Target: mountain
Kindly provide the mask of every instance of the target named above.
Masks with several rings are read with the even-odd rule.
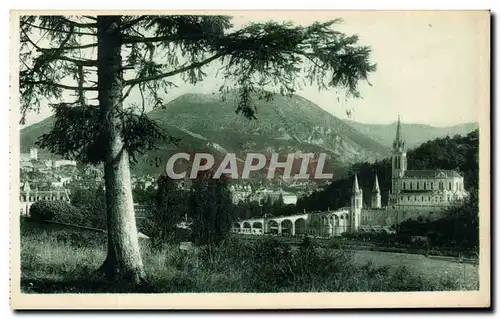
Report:
[[[55,120],[53,116],[51,116],[39,122],[33,124],[24,128],[20,132],[20,149],[21,153],[29,153],[29,148],[34,147],[37,139],[44,134],[49,133],[53,126]],[[39,148],[38,153],[39,158],[56,157],[51,154],[47,151]]]
[[[150,118],[156,120],[160,125],[183,129],[208,139],[213,143],[229,152],[292,152],[296,151],[311,152],[327,152],[335,165],[345,166],[358,161],[373,161],[389,154],[390,148],[384,146],[348,125],[305,98],[295,95],[291,97],[277,96],[270,102],[253,98],[257,111],[257,120],[249,120],[236,113],[237,97],[235,93],[227,95],[224,100],[220,94],[185,94],[168,103],[162,108],[155,109],[149,113]]]
[[[249,120],[236,113],[237,97],[235,93],[229,93],[224,100],[220,94],[185,94],[148,113],[149,117],[154,120],[171,135],[180,139],[179,147],[173,144],[161,145],[159,149],[145,154],[133,168],[136,172],[150,173],[157,172],[163,164],[158,162],[158,158],[165,159],[174,151],[202,151],[217,152],[223,154],[227,152],[274,152],[283,153],[299,151],[306,152],[324,152],[329,154],[330,163],[336,168],[345,167],[360,161],[372,162],[390,154],[390,148],[381,144],[332,115],[305,98],[295,95],[291,97],[277,96],[270,102],[254,98],[257,114],[257,120]],[[51,117],[21,130],[21,151],[26,152],[34,143],[38,137],[49,131],[55,121]]]
[[[408,148],[414,148],[429,140],[448,136],[452,137],[456,135],[465,135],[473,131],[479,127],[477,123],[467,123],[446,127],[437,127],[429,125],[406,123],[402,122],[402,133]],[[389,124],[369,124],[361,123],[349,120],[344,121],[360,132],[371,137],[387,147],[391,147],[395,136],[397,122]]]

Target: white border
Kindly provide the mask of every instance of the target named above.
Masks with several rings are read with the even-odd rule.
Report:
[[[499,1],[487,1],[483,0],[467,1],[434,1],[415,1],[411,3],[407,1],[376,1],[378,2],[353,0],[349,1],[337,1],[333,4],[326,6],[319,1],[310,0],[306,2],[308,6],[303,6],[304,2],[292,3],[288,0],[285,5],[272,4],[268,1],[253,1],[246,3],[236,3],[236,1],[210,1],[210,7],[205,1],[179,2],[168,2],[168,7],[161,1],[144,0],[139,2],[123,4],[120,9],[132,10],[137,9],[161,9],[166,10],[209,9],[213,10],[220,9],[350,9],[388,9],[392,10],[403,9],[491,9],[497,13]],[[61,9],[118,9],[109,7],[109,3],[101,1],[89,0],[82,3],[63,1],[25,1],[21,3],[17,1],[2,1],[1,6],[11,4],[10,8],[21,9],[50,9],[54,8]],[[8,89],[9,79],[9,58],[7,50],[2,50],[3,55],[4,70],[2,81],[5,81],[1,87],[4,93],[4,107],[0,108],[0,112],[6,112],[0,116],[5,123],[0,127],[4,130],[0,137],[0,145],[3,149],[1,166],[4,171],[4,176],[9,176],[9,124],[8,101],[9,93]],[[2,241],[3,256],[7,256],[9,248],[9,224],[7,218],[10,205],[6,205],[4,216],[5,220],[2,224],[4,228],[1,234],[6,237]],[[2,30],[3,39],[7,40],[9,32],[9,12],[3,9]],[[10,187],[6,178],[4,177],[1,190],[2,203],[9,203],[10,199],[9,192]],[[8,300],[8,269],[2,269],[3,279],[2,286],[5,292],[4,301]],[[10,267],[7,258],[1,258],[4,260],[3,267]],[[499,191],[495,190],[494,196],[498,198]],[[94,317],[102,314],[86,314]],[[7,302],[3,303],[7,311],[8,309]],[[497,32],[494,40],[498,40]],[[119,315],[126,315],[124,312]],[[85,3],[85,7],[80,6]],[[13,315],[9,311],[9,316]]]

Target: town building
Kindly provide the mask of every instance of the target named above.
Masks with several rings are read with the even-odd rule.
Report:
[[[271,203],[275,203],[281,196],[285,205],[296,204],[298,196],[292,193],[284,191],[281,189],[270,189],[262,187],[253,189],[250,185],[241,185],[238,184],[230,186],[230,191],[232,195],[232,200],[235,205],[241,202],[257,202],[262,205],[265,200],[270,199]]]
[[[72,160],[68,160],[62,159],[64,160],[55,160],[53,163],[53,167],[56,168],[68,166],[76,167],[77,164],[76,161]]]
[[[44,200],[53,201],[57,201],[55,200],[70,202],[70,195],[68,189],[56,190],[45,190],[39,191],[38,189],[32,190],[30,187],[29,182],[24,182],[22,189],[20,193],[20,216],[29,216],[29,210],[32,204],[38,201]]]
[[[38,160],[38,150],[35,148],[30,148],[30,149],[29,153],[21,153],[20,155],[20,159],[21,163],[24,163]]]

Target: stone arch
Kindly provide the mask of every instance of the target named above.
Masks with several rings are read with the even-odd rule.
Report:
[[[262,229],[263,225],[262,226],[262,222],[258,221],[256,223],[255,221],[252,225],[252,228],[258,229]]]
[[[274,220],[269,220],[267,223],[267,232],[270,233],[274,234],[278,234],[278,222]]]
[[[262,222],[258,221],[257,221],[252,224],[252,233],[262,234],[263,232],[263,226]]]
[[[333,226],[335,227],[339,226],[339,216],[335,214],[331,217],[333,217]]]
[[[301,235],[306,234],[306,220],[303,218],[298,218],[294,223],[295,230],[295,234],[297,235]]]
[[[337,214],[335,214],[331,217],[333,218],[332,229],[332,234],[333,236],[337,236],[341,234],[340,225],[340,216]]]
[[[325,237],[329,235],[330,230],[329,219],[327,216],[323,215],[320,220],[321,220],[321,222],[319,228],[319,235],[323,237]]]
[[[307,233],[310,235],[316,235],[320,233],[320,226],[321,220],[319,216],[317,215],[312,215],[308,226],[307,229]]]
[[[241,232],[241,227],[240,223],[235,222],[234,224],[233,222],[233,227],[234,231],[239,232]]]
[[[250,222],[244,222],[243,225],[243,232],[247,233],[251,233],[252,226],[251,226]]]
[[[293,235],[294,233],[294,226],[292,221],[288,219],[285,219],[281,221],[281,233],[285,235]]]
[[[322,216],[321,219],[321,224],[323,225],[327,225],[328,223],[328,218],[326,216]]]

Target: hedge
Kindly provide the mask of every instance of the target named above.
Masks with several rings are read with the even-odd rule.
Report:
[[[65,201],[52,201],[42,200],[34,203],[30,208],[30,215],[34,220],[43,221],[53,221],[70,224],[91,227],[95,227],[95,218],[93,218],[92,214],[76,207]]]

